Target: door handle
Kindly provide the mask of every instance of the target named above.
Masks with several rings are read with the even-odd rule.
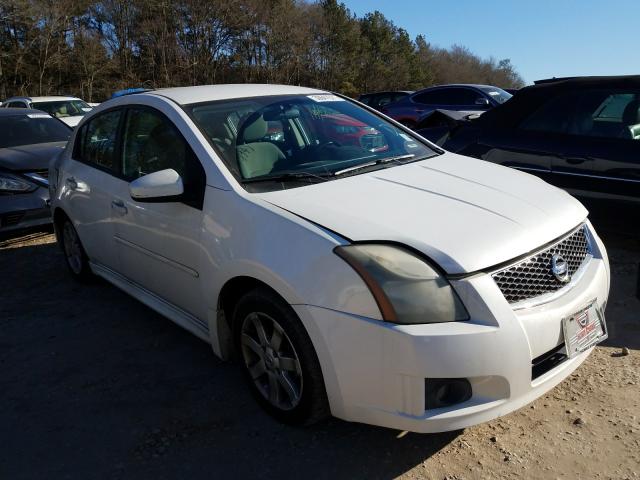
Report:
[[[70,190],[76,190],[78,186],[77,182],[74,177],[68,177],[67,179],[66,177],[65,183]]]
[[[111,203],[111,208],[117,210],[121,215],[125,215],[129,212],[127,208],[122,200],[113,200]]]
[[[582,164],[588,161],[592,161],[593,159],[589,157],[563,157],[565,161],[569,164],[573,165],[577,165]]]

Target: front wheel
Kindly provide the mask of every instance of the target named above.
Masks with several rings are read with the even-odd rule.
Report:
[[[300,321],[288,305],[274,294],[266,289],[257,289],[243,296],[236,306],[234,314],[234,326],[236,341],[248,383],[259,402],[268,412],[281,421],[291,424],[313,424],[328,415],[328,405],[323,378],[318,360],[310,339]]]

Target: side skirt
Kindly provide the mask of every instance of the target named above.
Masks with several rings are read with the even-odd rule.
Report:
[[[204,341],[210,344],[209,331],[207,324],[196,317],[188,313],[118,273],[100,264],[90,262],[91,269],[97,275],[103,278],[158,313],[166,317],[178,325]]]

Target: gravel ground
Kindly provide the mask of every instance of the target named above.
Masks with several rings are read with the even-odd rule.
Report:
[[[636,297],[640,240],[607,237],[613,272],[613,287],[607,312],[610,337],[568,380],[532,404],[501,419],[458,432],[428,435],[400,434],[396,431],[333,420],[305,429],[282,426],[261,412],[242,383],[238,367],[215,360],[210,347],[103,281],[84,288],[70,280],[51,234],[33,234],[0,242],[0,268],[3,273],[0,329],[0,479],[243,478],[412,478],[457,479],[490,478],[634,479],[640,477],[640,301]],[[618,355],[622,347],[630,348],[630,355]]]

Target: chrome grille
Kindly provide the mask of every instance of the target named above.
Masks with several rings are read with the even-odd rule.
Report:
[[[509,303],[514,303],[534,298],[546,294],[555,292],[568,284],[557,280],[551,270],[551,259],[554,254],[560,254],[567,263],[572,277],[583,264],[591,258],[591,250],[586,231],[586,226],[582,225],[559,242],[517,263],[492,273],[492,277]]]

